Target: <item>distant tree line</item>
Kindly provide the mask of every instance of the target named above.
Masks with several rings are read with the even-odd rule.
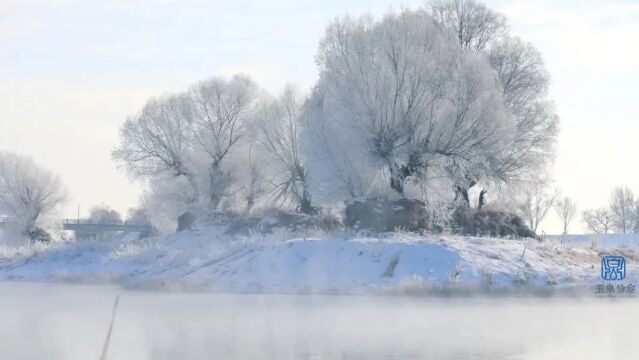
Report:
[[[100,224],[119,225],[123,224],[138,225],[149,225],[150,223],[148,219],[146,210],[141,208],[129,208],[124,221],[121,214],[116,210],[105,204],[101,204],[90,209],[87,221],[92,224]],[[108,236],[103,232],[79,231],[79,230],[75,232],[75,239],[87,239],[102,240]]]
[[[608,205],[598,208],[581,211],[581,219],[586,230],[597,234],[618,233],[622,234],[631,233],[639,233],[639,200],[630,188],[623,186],[615,187],[611,193]],[[561,197],[557,190],[553,191],[544,186],[530,187],[523,191],[523,198],[527,200],[519,203],[520,213],[533,231],[537,231],[537,227],[553,207],[562,225],[562,234],[569,234],[569,227],[577,215],[577,205],[570,197]]]
[[[585,227],[592,232],[600,234],[605,234],[610,232],[623,233],[639,233],[639,198],[635,198],[633,191],[627,187],[622,186],[614,189],[611,194],[608,206],[583,211],[582,217]]]

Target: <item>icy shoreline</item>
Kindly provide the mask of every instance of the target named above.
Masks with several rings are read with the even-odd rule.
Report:
[[[600,256],[606,254],[622,254],[628,259],[627,282],[638,284],[639,269],[636,264],[636,249],[626,247],[599,249],[577,244],[563,245],[555,241],[520,240],[440,235],[420,235],[408,233],[388,233],[374,236],[350,235],[307,238],[278,235],[238,239],[226,237],[215,227],[180,233],[161,238],[136,239],[126,238],[101,242],[80,242],[12,249],[3,248],[0,254],[0,280],[51,282],[108,283],[134,288],[165,290],[186,290],[237,293],[324,294],[406,294],[467,295],[475,293],[531,294],[570,293],[592,293],[592,287],[600,281]]]

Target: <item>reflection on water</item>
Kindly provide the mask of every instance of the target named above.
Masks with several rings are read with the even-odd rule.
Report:
[[[381,297],[182,294],[121,291],[110,287],[8,283],[1,283],[0,288],[0,359],[98,359],[107,329],[114,295],[119,292],[121,296],[108,359],[465,359],[636,359],[639,355],[639,344],[636,340],[639,315],[639,301],[631,299],[448,299]]]

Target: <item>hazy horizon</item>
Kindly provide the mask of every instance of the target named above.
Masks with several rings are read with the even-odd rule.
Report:
[[[215,75],[248,74],[267,90],[276,92],[288,81],[308,89],[318,77],[314,59],[318,43],[330,19],[347,13],[356,17],[368,12],[378,15],[399,3],[388,0],[324,1],[282,0],[270,2],[193,0],[181,2],[169,0],[111,1],[107,3],[75,0],[4,0],[0,5],[0,136],[0,149],[28,155],[47,168],[61,175],[72,196],[64,211],[64,216],[75,217],[78,207],[84,215],[92,206],[105,203],[124,213],[137,202],[141,184],[132,182],[110,159],[110,152],[116,144],[119,125],[130,115],[139,110],[148,98],[183,89],[192,83]],[[639,89],[639,44],[633,36],[639,32],[639,4],[628,1],[530,1],[487,0],[486,5],[505,14],[514,33],[533,43],[543,55],[552,79],[550,92],[561,121],[554,172],[557,187],[577,202],[579,211],[605,205],[613,188],[622,184],[639,193],[639,169],[633,167],[633,138],[639,131],[639,122],[633,115],[633,97]],[[560,222],[552,212],[540,228],[548,233],[560,232]],[[577,218],[571,226],[571,233],[583,232],[581,219]],[[403,1],[405,7],[421,6],[424,1]]]

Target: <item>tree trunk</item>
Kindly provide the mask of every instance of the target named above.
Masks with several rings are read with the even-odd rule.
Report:
[[[391,176],[390,183],[390,185],[391,189],[395,190],[401,197],[404,197],[404,185],[402,180]]]
[[[35,230],[37,220],[39,216],[40,212],[39,211],[28,218],[23,231],[25,236],[29,237],[30,241],[31,240],[31,234],[33,230]]]
[[[303,194],[300,205],[300,211],[305,214],[313,214],[315,210],[311,204],[311,197],[308,191],[304,185],[304,187]]]
[[[403,180],[401,175],[395,164],[389,163],[390,179],[390,185],[391,189],[395,190],[401,197],[404,197],[404,180]]]
[[[455,185],[455,194],[454,201],[457,202],[461,202],[462,205],[467,208],[470,208],[470,202],[469,200],[468,189],[458,185]]]
[[[481,210],[485,204],[486,199],[485,198],[487,191],[486,189],[482,189],[480,192],[479,196],[478,205],[478,210]]]
[[[175,175],[176,177],[185,176],[191,187],[192,195],[186,200],[190,204],[196,203],[199,197],[199,191],[196,179],[192,172],[181,165],[179,165],[176,171]]]
[[[226,189],[228,183],[227,174],[224,173],[217,164],[212,164],[209,171],[209,208],[212,210],[217,210]]]
[[[247,200],[244,212],[245,212],[246,216],[250,214],[252,209],[255,204],[255,201],[253,197],[249,197]]]
[[[390,185],[391,189],[395,191],[403,198],[404,196],[404,188],[405,180],[410,174],[408,170],[405,166],[400,167],[392,161],[388,161],[388,165],[390,174]]]
[[[298,177],[302,187],[302,196],[300,202],[299,211],[305,214],[312,214],[317,210],[312,206],[310,190],[308,189],[307,174],[305,170],[301,164],[298,168]]]
[[[192,190],[192,196],[187,200],[189,204],[193,204],[197,202],[199,197],[199,192],[196,179],[195,178],[192,173],[186,173],[185,177],[186,176]]]
[[[463,182],[458,182],[454,187],[455,196],[454,197],[454,201],[457,202],[461,201],[461,204],[468,209],[471,207],[469,197],[469,190],[478,183],[477,181],[467,176]],[[483,207],[483,202],[482,205]]]

